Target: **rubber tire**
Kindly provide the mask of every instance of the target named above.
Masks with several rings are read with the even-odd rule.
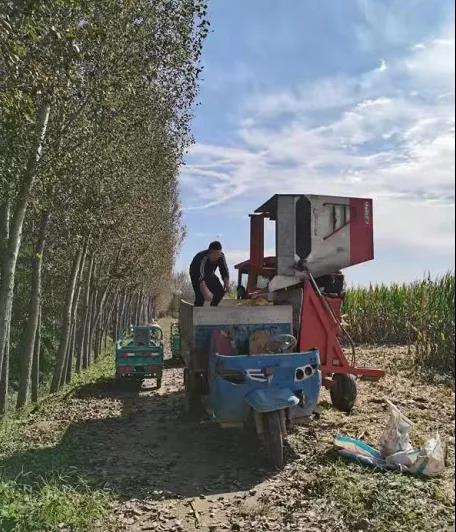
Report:
[[[186,415],[190,416],[194,416],[199,414],[201,408],[199,396],[196,389],[196,385],[194,375],[193,377],[188,369],[184,369],[184,385],[185,389],[184,406],[184,411]]]
[[[264,415],[264,441],[267,458],[272,466],[277,469],[282,469],[284,466],[284,442],[283,425],[280,411],[274,411],[276,412],[271,412]]]
[[[156,389],[159,390],[161,389],[162,385],[162,378],[157,378],[157,384]]]
[[[357,385],[354,376],[346,374],[335,374],[333,378],[333,383],[330,389],[330,394],[333,406],[337,409],[348,414],[351,412],[356,402],[357,396]]]

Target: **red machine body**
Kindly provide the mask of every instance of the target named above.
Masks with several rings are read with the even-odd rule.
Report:
[[[323,196],[306,196],[276,195],[251,215],[250,259],[236,266],[239,272],[238,293],[240,298],[267,294],[274,302],[292,304],[294,312],[294,327],[300,351],[319,348],[324,386],[332,387],[334,375],[350,375],[376,380],[384,376],[384,371],[380,369],[357,367],[354,347],[342,324],[342,308],[344,289],[344,278],[340,269],[374,259],[372,200],[359,198],[338,198]],[[276,257],[264,257],[264,228],[266,218],[276,222]],[[350,361],[342,348],[344,334],[352,348],[352,356]]]

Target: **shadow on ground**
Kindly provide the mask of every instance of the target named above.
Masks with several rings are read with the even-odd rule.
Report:
[[[96,419],[73,424],[67,429],[59,443],[54,447],[32,450],[18,454],[0,462],[0,474],[5,479],[16,479],[21,472],[20,481],[26,485],[39,485],[44,477],[65,475],[64,483],[70,482],[74,471],[76,486],[76,472],[92,485],[107,487],[120,499],[143,498],[173,498],[177,496],[194,497],[229,493],[250,489],[272,474],[259,450],[257,440],[248,438],[242,431],[224,431],[206,420],[190,419],[182,414],[182,394],[177,392],[160,394],[145,392],[139,393],[119,391],[112,380],[107,379],[80,387],[73,397],[81,409],[93,404],[92,398],[111,398],[121,403],[121,415],[117,417]]]

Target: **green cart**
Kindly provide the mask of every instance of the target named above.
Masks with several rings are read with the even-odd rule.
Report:
[[[148,326],[133,327],[129,335],[125,335],[118,341],[116,351],[116,375],[120,382],[133,382],[140,388],[145,379],[155,378],[157,381],[157,389],[161,388],[164,363],[164,350],[163,331],[157,324]]]

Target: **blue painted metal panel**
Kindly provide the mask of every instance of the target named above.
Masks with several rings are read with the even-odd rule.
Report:
[[[284,388],[270,387],[266,389],[258,389],[246,395],[245,400],[249,406],[258,412],[263,413],[271,412],[291,408],[299,404],[299,398],[288,388]]]
[[[297,353],[274,355],[237,356],[227,357],[216,355],[210,356],[209,367],[210,402],[216,418],[220,423],[238,423],[246,420],[251,406],[247,399],[247,395],[259,390],[270,393],[272,397],[279,397],[284,389],[286,394],[294,394],[299,400],[299,405],[293,406],[292,417],[303,417],[311,415],[315,409],[319,397],[321,386],[321,374],[318,369],[320,361],[318,352],[313,351],[306,353]],[[308,370],[312,372],[301,380],[297,379],[297,369]]]

